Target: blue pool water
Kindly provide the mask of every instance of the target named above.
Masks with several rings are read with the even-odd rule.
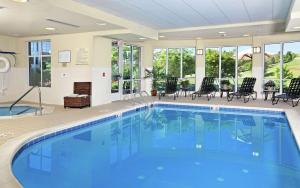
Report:
[[[25,113],[32,113],[36,111],[36,108],[35,107],[27,106],[15,106],[12,108],[12,112],[10,114],[9,107],[0,107],[0,117],[2,116],[6,116],[17,115]]]
[[[25,188],[177,188],[212,188],[216,187],[271,188],[300,188],[300,157],[298,149],[284,113],[278,112],[246,110],[222,109],[215,111],[205,107],[196,107],[164,105],[157,105],[152,108],[123,114],[123,116],[107,120],[98,124],[49,138],[30,145],[18,153],[13,162],[13,173]]]

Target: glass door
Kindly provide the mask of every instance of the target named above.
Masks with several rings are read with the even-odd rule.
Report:
[[[119,57],[121,52],[120,49],[121,49],[118,45],[118,43],[114,41],[115,42],[112,42],[111,61],[111,96],[112,101],[120,100],[121,98],[121,92],[122,90],[121,85],[122,77],[120,73],[120,67],[121,61]]]
[[[141,49],[140,47],[127,44],[120,46],[117,45],[117,42],[113,42],[112,49],[112,58],[111,62],[112,70],[112,82],[111,87],[112,99],[113,101],[121,99],[123,95],[133,94],[140,91],[141,85],[141,72],[140,68],[141,56]]]

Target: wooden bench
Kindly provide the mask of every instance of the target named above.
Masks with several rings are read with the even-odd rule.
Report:
[[[70,107],[71,108],[77,108],[90,107],[91,105],[91,82],[74,82],[74,85],[73,90],[74,96],[68,96],[64,97],[64,108]]]

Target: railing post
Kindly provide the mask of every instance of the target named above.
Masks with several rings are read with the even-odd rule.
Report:
[[[40,115],[42,116],[42,108],[41,95],[41,90],[39,86],[38,88],[39,102]]]

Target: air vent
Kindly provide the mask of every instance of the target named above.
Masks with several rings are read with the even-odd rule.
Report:
[[[67,26],[76,28],[80,28],[80,26],[65,22],[59,21],[60,20],[49,19],[45,19],[48,21],[60,24]]]

